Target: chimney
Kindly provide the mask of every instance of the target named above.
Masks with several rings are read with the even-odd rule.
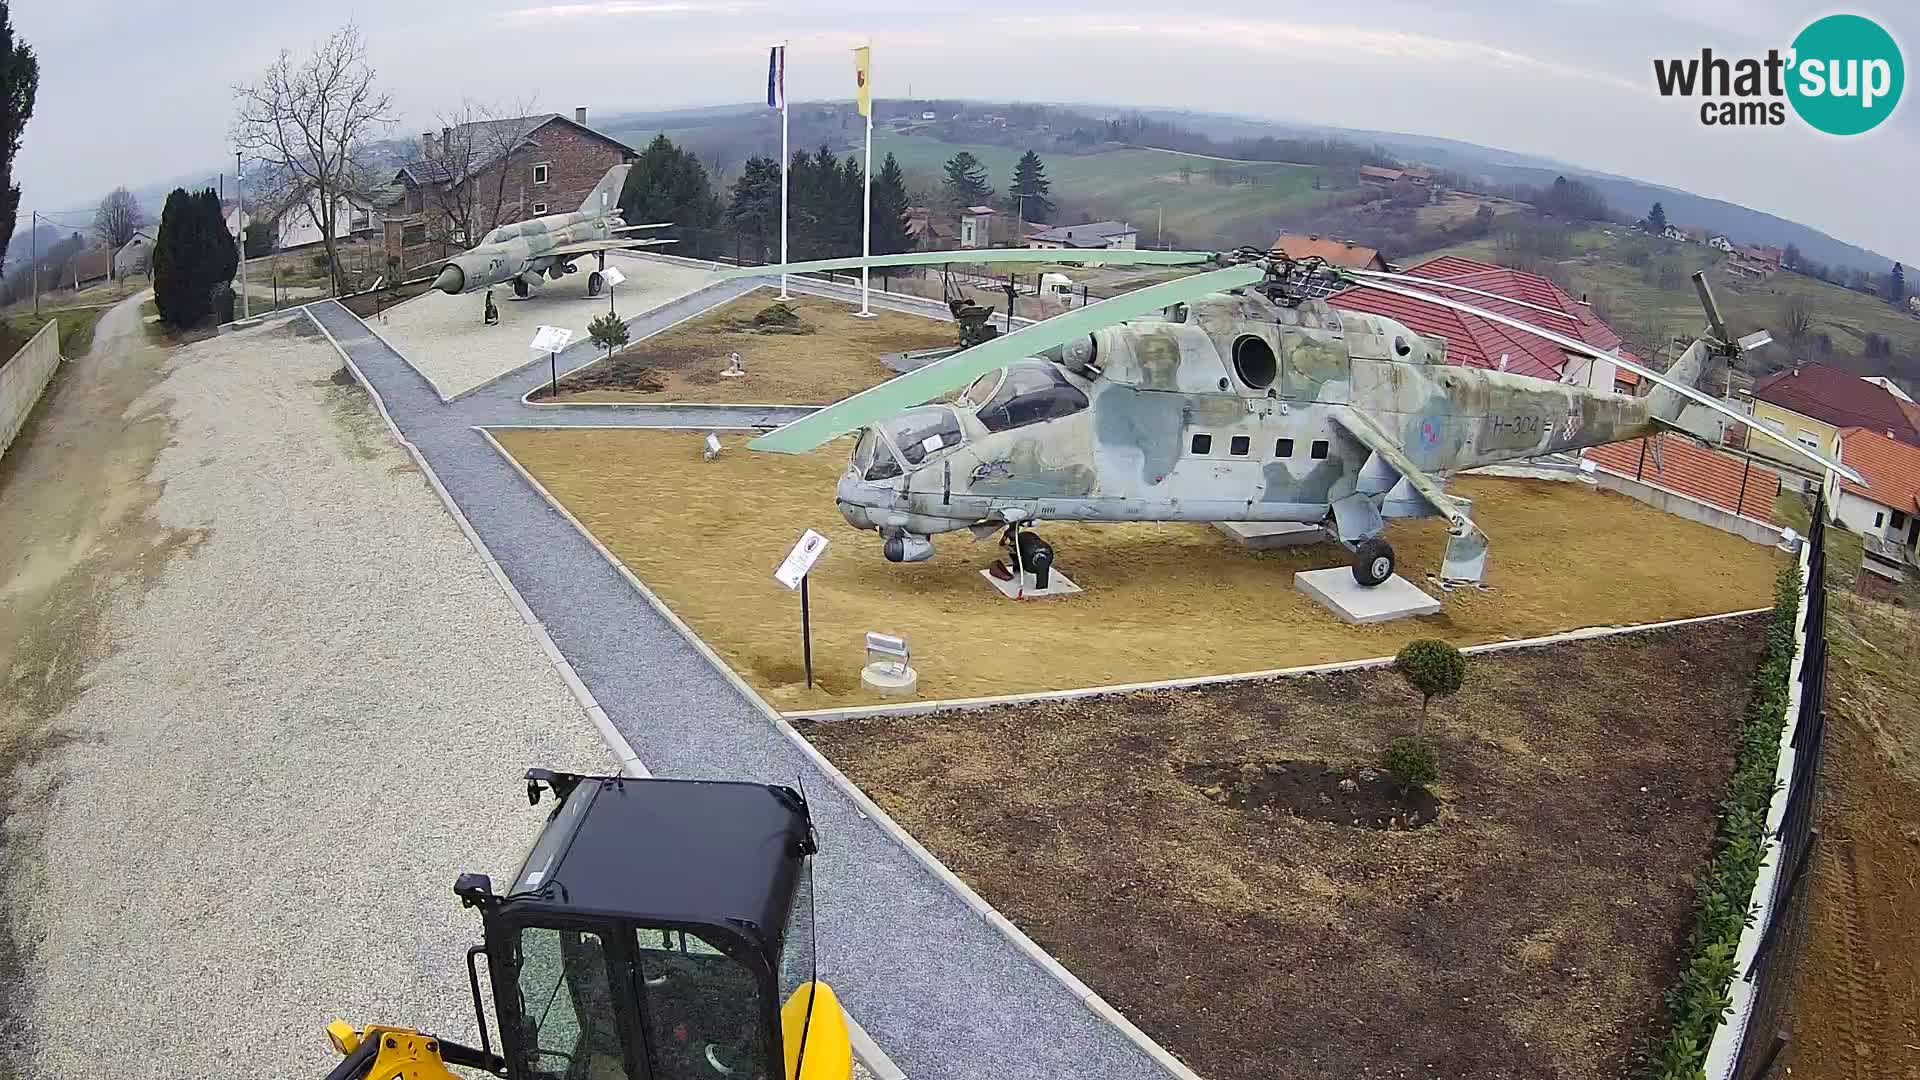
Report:
[[[433,136],[431,132],[426,132],[421,134],[421,153],[424,158],[432,158],[435,154],[435,146]]]
[[[443,127],[441,135],[443,156],[452,157],[452,139],[453,127]]]
[[[574,111],[574,119],[575,123],[583,127],[587,125],[588,111],[586,107],[577,107]]]

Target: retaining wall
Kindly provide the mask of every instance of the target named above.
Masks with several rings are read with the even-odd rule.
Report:
[[[60,360],[57,320],[49,320],[33,338],[0,367],[0,454],[4,453],[25,423],[27,417],[47,386]]]

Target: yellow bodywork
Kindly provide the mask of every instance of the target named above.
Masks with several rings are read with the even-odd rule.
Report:
[[[327,1031],[333,1046],[344,1056],[352,1054],[367,1039],[380,1039],[377,1055],[365,1077],[369,1080],[463,1080],[449,1069],[442,1059],[438,1038],[410,1029],[374,1026],[359,1031],[340,1019],[328,1024]]]
[[[801,984],[782,1006],[781,1018],[787,1080],[848,1080],[852,1075],[852,1048],[845,1014],[831,986],[817,981]],[[802,1061],[801,1048],[804,1033],[806,1052]],[[810,1021],[808,1017],[809,999],[813,1006]]]

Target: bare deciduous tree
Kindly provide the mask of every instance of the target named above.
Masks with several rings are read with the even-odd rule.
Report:
[[[126,187],[118,187],[102,199],[96,210],[93,228],[95,234],[110,251],[116,251],[131,240],[135,232],[146,223],[141,207],[132,193]]]
[[[423,203],[435,210],[428,223],[428,239],[448,247],[472,245],[507,219],[524,216],[525,206],[509,205],[509,178],[514,172],[503,163],[523,143],[536,120],[531,100],[500,106],[467,100],[454,112],[438,114],[443,130],[432,151],[418,163],[425,175],[417,177],[425,186]]]
[[[1795,295],[1783,297],[1778,311],[1779,331],[1787,343],[1793,360],[1805,359],[1804,348],[1811,335],[1813,323],[1812,310],[1805,298]]]
[[[281,206],[308,199],[320,228],[335,292],[346,292],[346,282],[338,251],[337,220],[345,196],[365,196],[375,185],[368,169],[368,142],[392,125],[390,98],[377,87],[360,31],[352,23],[335,32],[306,59],[297,63],[285,49],[255,82],[235,87],[240,104],[233,131],[237,147],[260,159],[288,190],[272,193],[263,201]]]

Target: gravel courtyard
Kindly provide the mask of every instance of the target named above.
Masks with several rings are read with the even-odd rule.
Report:
[[[0,1076],[201,1077],[267,1060],[274,1075],[323,1075],[336,1061],[321,1028],[332,1017],[416,1025],[467,1041],[475,1037],[462,953],[480,927],[450,893],[459,871],[511,873],[540,823],[518,779],[529,764],[604,771],[614,767],[594,730],[480,560],[325,339],[304,318],[165,352],[124,337],[95,347],[137,351],[152,387],[125,409],[125,425],[97,424],[100,441],[128,438],[116,428],[165,428],[149,472],[112,485],[96,550],[138,546],[139,558],[75,561],[21,594],[21,568],[0,552],[0,596],[31,596],[33,625],[87,631],[82,642],[0,637],[10,687],[37,691],[8,721],[41,730],[18,742],[5,823],[4,918],[16,963],[0,963],[0,1028],[15,1028],[0,1048]],[[22,473],[60,460],[10,463],[0,498],[31,500],[85,476],[38,482]]]
[[[557,282],[548,282],[527,301],[515,300],[510,286],[495,287],[494,294],[500,322],[492,327],[482,324],[483,298],[479,293],[451,296],[433,290],[393,308],[370,324],[420,371],[444,399],[456,396],[537,359],[527,348],[538,325],[547,324],[573,329],[575,341],[584,340],[588,323],[608,310],[608,297],[587,298],[586,280],[594,265],[591,256],[580,260],[578,272]],[[614,254],[609,257],[609,267],[619,267],[627,281],[614,289],[615,309],[628,319],[716,282],[713,272],[690,265]]]

